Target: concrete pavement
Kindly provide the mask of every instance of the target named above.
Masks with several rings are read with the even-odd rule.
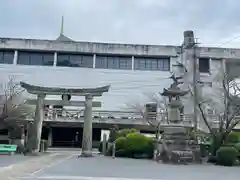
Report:
[[[220,180],[231,179],[238,179],[240,175],[240,171],[239,167],[224,167],[209,165],[169,165],[159,164],[155,162],[148,160],[143,160],[125,159],[119,158],[113,159],[109,157],[104,157],[100,155],[96,155],[92,158],[77,158],[77,155],[74,155],[66,159],[63,159],[41,169],[24,177],[20,178],[20,180],[48,180],[115,180],[186,180],[190,179],[201,180],[211,180],[216,179]]]
[[[34,175],[34,173],[35,173],[42,170],[43,169],[48,167],[48,166],[53,164],[57,162],[58,163],[64,160],[64,161],[72,157],[74,155],[68,154],[63,154],[51,153],[47,153],[47,154],[40,156],[34,156],[28,157],[29,159],[24,161],[13,164],[10,165],[4,168],[0,168],[0,179],[12,179],[10,180],[18,179],[21,177],[25,177],[30,175]]]
[[[0,169],[8,166],[14,164],[22,162],[28,160],[30,157],[31,159],[31,157],[20,155],[16,154],[16,155],[9,156],[6,154],[1,154],[0,157]]]

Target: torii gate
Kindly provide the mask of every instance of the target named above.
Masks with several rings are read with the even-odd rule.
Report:
[[[27,90],[28,93],[37,95],[36,109],[34,121],[33,126],[33,131],[35,136],[34,143],[32,148],[34,152],[39,152],[40,147],[40,143],[42,130],[42,126],[44,118],[44,98],[48,95],[62,95],[63,102],[69,101],[71,100],[71,96],[85,96],[85,100],[84,119],[83,138],[82,145],[82,152],[81,156],[86,157],[91,157],[92,155],[92,107],[93,103],[92,100],[94,96],[102,96],[103,93],[109,91],[110,85],[94,88],[65,88],[51,87],[47,87],[31,85],[27,83],[23,82],[20,82],[21,87]]]

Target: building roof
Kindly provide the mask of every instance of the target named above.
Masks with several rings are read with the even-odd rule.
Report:
[[[56,41],[65,42],[70,42],[68,41],[73,42],[75,42],[73,40],[66,36],[62,34],[60,34],[58,38],[57,37]]]

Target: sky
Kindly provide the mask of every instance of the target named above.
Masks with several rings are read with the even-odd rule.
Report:
[[[240,0],[0,0],[0,37],[4,37],[50,39],[56,39],[60,32],[61,17],[64,16],[64,34],[69,37],[77,41],[89,41],[140,44],[169,45],[180,45],[183,40],[183,31],[188,30],[193,30],[201,46],[215,46],[236,48],[240,47],[240,23],[239,19],[240,13]]]

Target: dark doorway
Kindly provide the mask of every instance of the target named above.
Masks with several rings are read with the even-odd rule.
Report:
[[[58,127],[53,127],[52,130],[52,146],[55,147],[81,147],[82,142],[82,138],[83,130],[82,128],[76,128]]]
[[[44,126],[42,129],[42,133],[41,138],[43,140],[48,140],[49,128]]]
[[[99,128],[93,128],[93,133],[92,137],[93,141],[99,141],[100,143],[101,139],[101,129]]]
[[[52,130],[52,147],[74,147],[79,148],[83,145],[82,144],[83,128],[63,127],[53,127]],[[101,129],[99,128],[93,128],[93,132],[92,136],[93,142],[93,148],[95,148],[95,145],[101,142]]]

